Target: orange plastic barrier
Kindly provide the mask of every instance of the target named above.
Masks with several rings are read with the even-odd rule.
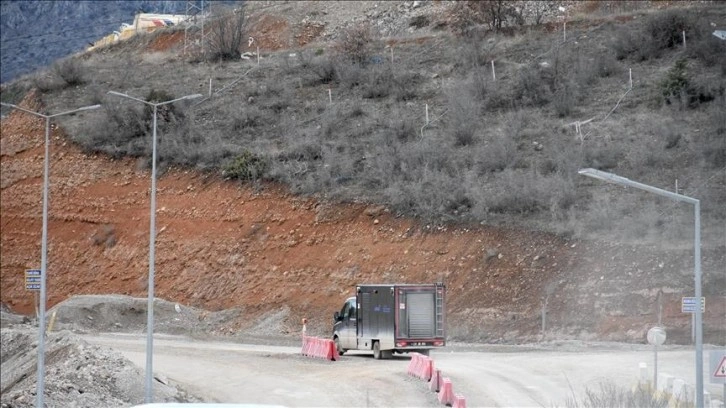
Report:
[[[408,374],[415,377],[422,379],[425,381],[430,381],[432,377],[433,369],[433,360],[430,358],[419,353],[411,353],[411,360],[408,366]]]
[[[453,405],[455,398],[453,391],[453,387],[450,378],[444,378],[441,385],[441,388],[438,394],[438,399],[440,403],[451,406]]]
[[[441,379],[441,371],[437,369],[436,369],[433,374],[431,378],[431,380],[429,384],[429,390],[433,392],[437,392],[438,393],[440,389]]]
[[[455,395],[454,397],[454,401],[452,405],[452,408],[466,408],[466,402],[465,398],[461,395]]]
[[[305,356],[317,358],[321,358],[334,361],[336,360],[338,356],[334,341],[331,340],[308,336],[303,336],[302,350],[301,354]]]

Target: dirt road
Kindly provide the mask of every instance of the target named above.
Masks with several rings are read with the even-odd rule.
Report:
[[[185,385],[189,390],[211,401],[277,404],[293,407],[324,406],[349,406],[353,407],[400,406],[433,407],[440,406],[433,393],[427,391],[425,384],[406,375],[409,356],[399,356],[389,361],[377,361],[367,354],[347,354],[336,363],[299,357],[300,348],[217,342],[203,342],[175,336],[157,335],[155,339],[154,371]],[[596,390],[607,381],[626,388],[635,384],[639,374],[638,362],[646,362],[652,371],[653,351],[646,346],[609,343],[605,345],[551,345],[552,350],[510,346],[499,350],[492,348],[487,351],[467,351],[463,346],[454,346],[432,354],[436,367],[452,380],[454,391],[466,397],[468,407],[527,407],[560,406],[575,393],[579,399],[587,388]],[[670,347],[659,351],[659,371],[683,378],[692,385],[695,380],[694,351],[687,347]],[[104,334],[83,336],[87,341],[112,347],[142,368],[145,363],[145,337],[141,335]],[[720,398],[720,388],[705,381],[706,390]]]

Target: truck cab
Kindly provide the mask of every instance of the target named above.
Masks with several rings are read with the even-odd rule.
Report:
[[[333,332],[335,333],[334,338],[339,355],[343,355],[348,350],[357,348],[357,314],[356,297],[350,297],[345,302],[340,312],[335,312],[334,317],[334,325]]]

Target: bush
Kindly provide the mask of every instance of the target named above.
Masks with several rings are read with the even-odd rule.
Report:
[[[483,208],[484,213],[519,214],[532,213],[544,210],[549,210],[555,215],[571,207],[576,202],[576,192],[572,179],[555,174],[544,176],[532,171],[505,170],[500,176],[493,180],[487,193],[482,195],[476,203]]]
[[[526,106],[533,106],[537,107],[546,105],[550,99],[550,91],[540,72],[541,68],[537,64],[533,63],[521,69],[514,85],[514,91],[513,99]]]
[[[369,63],[375,46],[374,37],[370,25],[366,24],[358,24],[343,31],[340,39],[334,47],[337,52],[347,60],[355,64],[365,65]]]
[[[422,28],[427,26],[430,24],[430,20],[428,16],[426,15],[419,15],[412,17],[409,21],[409,26],[417,28]]]
[[[711,107],[707,121],[709,131],[705,134],[700,146],[700,150],[707,163],[716,168],[726,168],[726,98],[722,97],[717,105]]]
[[[53,72],[68,86],[72,86],[81,85],[85,83],[83,66],[79,60],[74,58],[69,58],[58,62],[53,65]]]
[[[682,34],[685,30],[687,38],[692,37],[695,31],[695,21],[683,10],[670,10],[653,15],[645,21],[645,30],[657,50],[663,50],[682,45]]]
[[[685,31],[687,38],[698,38],[699,36],[694,19],[689,16],[685,10],[670,10],[652,15],[645,21],[644,28],[634,29],[625,27],[617,32],[616,37],[612,44],[618,59],[623,59],[631,56],[637,61],[643,61],[654,58],[658,58],[664,50],[675,48],[682,45],[683,31]]]
[[[568,80],[558,86],[553,96],[553,104],[555,111],[559,117],[565,117],[571,114],[579,99],[579,94],[580,92],[577,85],[574,81]]]
[[[619,388],[612,382],[600,383],[599,390],[595,390],[588,388],[585,391],[585,397],[580,399],[575,396],[567,399],[566,408],[595,408],[608,407],[631,408],[665,408],[669,406],[668,398],[666,395],[658,396],[646,387],[638,386],[633,390],[623,389]]]
[[[241,155],[237,156],[232,162],[223,167],[222,176],[227,179],[236,179],[244,181],[253,181],[262,179],[268,166],[266,161],[259,156],[254,154],[247,150],[244,150]]]
[[[329,57],[314,57],[308,65],[309,70],[315,74],[318,83],[323,84],[328,84],[336,80],[337,77],[336,72],[336,67],[334,61]]]
[[[726,41],[719,39],[707,32],[704,33],[701,33],[700,37],[690,42],[688,45],[689,54],[703,62],[705,66],[721,66],[721,75],[726,77]]]
[[[673,67],[669,70],[665,79],[661,83],[661,94],[668,100],[674,96],[678,96],[688,87],[689,83],[686,70],[687,66],[687,60],[684,58],[680,58],[675,63]]]
[[[238,8],[231,13],[222,17],[221,19],[213,23],[208,35],[208,47],[207,60],[238,60],[240,57],[240,48],[243,43],[243,38],[245,37],[244,24],[245,20],[244,12],[244,8]]]

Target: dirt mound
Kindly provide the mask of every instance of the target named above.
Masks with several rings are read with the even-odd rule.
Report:
[[[146,332],[147,320],[147,298],[137,298],[121,295],[84,295],[72,297],[65,301],[58,304],[48,311],[50,316],[55,315],[55,328],[59,330],[65,329],[74,331],[105,332]],[[240,313],[234,309],[221,312],[210,312],[156,298],[154,302],[154,331],[159,333],[193,335],[205,333],[213,333],[221,329],[227,323],[236,317]]]
[[[89,344],[70,331],[50,332],[46,338],[45,377],[45,402],[47,407],[74,407],[79,408],[122,407],[140,404],[144,402],[144,373],[119,353],[105,348]],[[3,327],[0,333],[2,358],[2,374],[0,384],[1,406],[17,408],[34,407],[36,402],[37,360],[37,329],[28,324],[8,324],[3,314]],[[200,399],[179,388],[165,378],[156,378],[154,384],[155,399],[161,402],[200,402]]]

